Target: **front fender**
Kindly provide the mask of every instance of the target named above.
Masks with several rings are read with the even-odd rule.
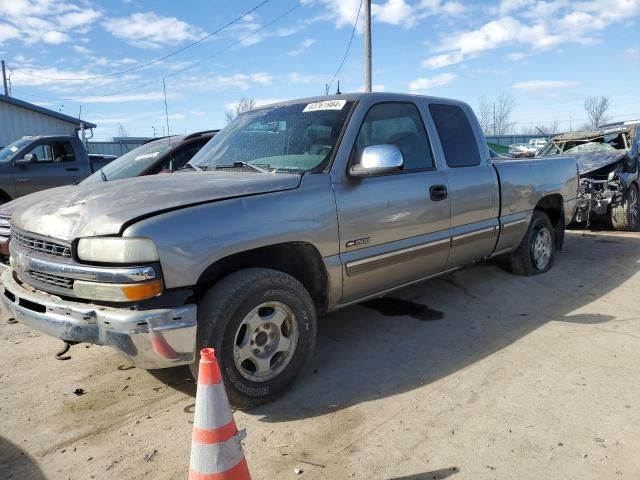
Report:
[[[323,257],[338,255],[339,243],[335,201],[328,174],[306,175],[298,189],[243,197],[168,212],[143,220],[128,227],[123,236],[140,236],[152,238],[157,246],[167,288],[193,286],[208,266],[227,256],[257,248],[280,243],[305,242],[315,246]]]

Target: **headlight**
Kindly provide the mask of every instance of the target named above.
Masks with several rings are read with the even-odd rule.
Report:
[[[94,262],[111,263],[138,263],[159,261],[158,253],[154,243],[151,239],[145,238],[109,237],[95,237],[93,238],[83,238],[79,240],[77,247],[77,255],[82,260]]]

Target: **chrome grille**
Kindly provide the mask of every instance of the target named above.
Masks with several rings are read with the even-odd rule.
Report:
[[[11,234],[10,219],[10,217],[0,216],[0,241],[3,241],[8,240]]]
[[[11,232],[11,240],[17,244],[27,249],[56,256],[70,258],[71,256],[71,250],[70,246],[48,240],[37,238],[18,232],[14,228]]]
[[[39,282],[64,288],[72,289],[74,280],[70,278],[67,278],[35,271],[32,270],[25,272],[27,276]]]

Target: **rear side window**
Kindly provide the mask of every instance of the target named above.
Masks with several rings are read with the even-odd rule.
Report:
[[[479,165],[481,160],[475,136],[466,114],[462,109],[456,106],[437,104],[431,104],[429,108],[432,116],[441,142],[445,157],[448,166],[453,168],[475,166]]]
[[[359,157],[366,146],[389,144],[397,146],[403,155],[403,171],[412,171],[435,168],[428,139],[420,114],[416,106],[410,103],[382,103],[373,106],[367,113],[364,120],[357,138],[354,153]]]

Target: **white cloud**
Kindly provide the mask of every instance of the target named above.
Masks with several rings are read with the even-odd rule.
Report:
[[[0,44],[12,39],[16,39],[20,37],[20,31],[15,27],[9,24],[4,23],[0,23]]]
[[[295,48],[289,51],[288,54],[290,56],[295,56],[299,55],[303,53],[313,45],[317,42],[313,39],[305,39]]]
[[[100,11],[74,1],[58,0],[0,0],[0,11],[5,23],[0,23],[0,44],[9,40],[18,40],[29,44],[42,43],[55,45],[71,41],[71,34],[88,32],[92,24],[102,15]]]
[[[372,18],[377,22],[400,26],[404,28],[410,28],[426,17],[434,15],[445,16],[457,16],[467,11],[462,3],[457,1],[423,0],[417,3],[409,3],[405,0],[388,0],[378,3],[372,3]],[[360,3],[360,0],[302,0],[302,3],[319,3],[325,5],[326,12],[312,21],[326,20],[335,22],[336,28],[354,24]],[[359,27],[363,25],[361,12]]]
[[[142,48],[156,48],[166,45],[175,45],[186,41],[199,39],[206,34],[202,30],[174,17],[165,17],[152,12],[134,13],[127,17],[111,18],[106,20],[103,25],[112,35],[125,41],[134,46]]]
[[[74,44],[73,49],[76,53],[84,54],[82,55],[88,55],[92,53],[92,52],[93,51],[88,48],[80,45],[75,45]]]
[[[55,45],[63,43],[69,41],[70,37],[65,33],[53,30],[45,32],[42,36],[42,40],[46,43]]]
[[[589,45],[600,41],[600,32],[617,23],[627,22],[640,14],[640,0],[588,0],[577,2],[566,0],[537,1],[533,0],[503,0],[493,13],[497,18],[485,23],[476,29],[459,32],[449,32],[434,49],[437,52],[463,58],[473,57],[487,51],[508,46],[519,45],[541,52],[567,43]],[[523,58],[520,53],[510,54],[511,59],[515,60]]]
[[[73,101],[83,104],[91,104],[89,103],[98,104],[125,103],[147,101],[163,101],[164,97],[163,92],[159,92],[155,93],[124,94],[121,95],[105,96],[81,96],[72,98]],[[167,98],[172,97],[168,92]]]
[[[422,67],[430,69],[436,69],[455,64],[462,62],[464,60],[464,56],[460,53],[452,53],[450,54],[444,54],[438,55],[428,58],[422,62]]]
[[[247,74],[245,73],[238,73],[227,75],[220,75],[192,76],[182,81],[182,86],[188,88],[203,90],[216,90],[237,89],[245,91],[256,86],[267,86],[272,84],[274,77],[264,72]]]
[[[202,117],[206,115],[206,112],[198,110],[193,110],[188,113],[193,116]]]
[[[553,90],[562,88],[566,88],[575,87],[580,85],[580,81],[571,81],[549,80],[530,80],[526,81],[518,82],[513,85],[513,88],[525,91],[536,91],[534,92]]]
[[[371,14],[375,17],[377,21],[394,25],[400,25],[406,28],[414,26],[416,22],[415,9],[403,0],[387,0],[387,2],[383,4],[372,4],[371,9]]]
[[[527,58],[528,55],[522,52],[514,52],[507,55],[508,58],[513,61],[519,61],[524,59]]]
[[[83,10],[60,15],[57,18],[58,24],[66,30],[79,29],[86,31],[85,28],[103,15],[96,10],[90,9],[83,9]]]
[[[640,61],[640,48],[638,47],[632,47],[625,49],[623,52],[623,58],[627,61]]]
[[[411,92],[421,91],[448,84],[457,78],[457,75],[450,73],[442,73],[429,78],[426,77],[417,79],[409,83],[409,88]]]

